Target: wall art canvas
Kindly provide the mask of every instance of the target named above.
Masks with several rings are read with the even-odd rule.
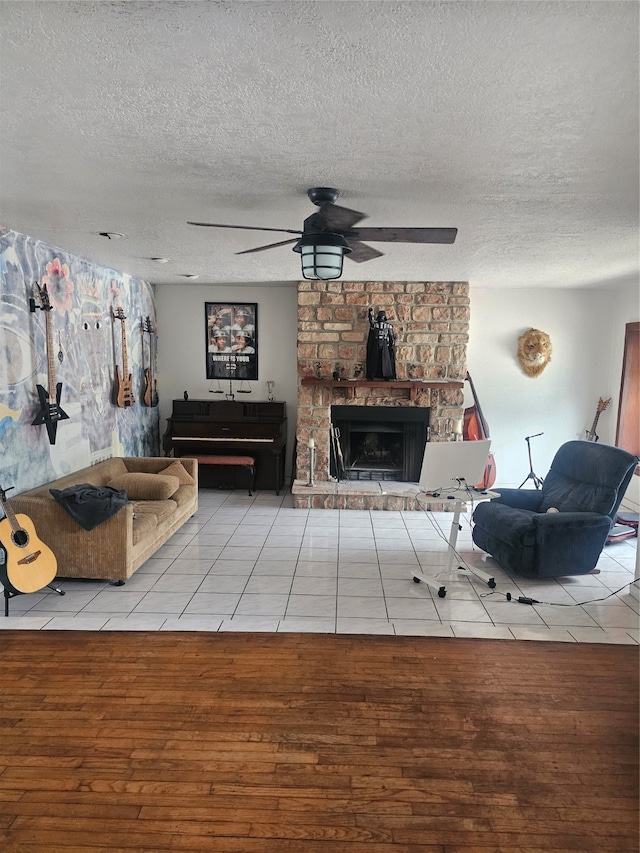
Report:
[[[232,304],[206,302],[205,307],[206,339],[206,379],[219,380],[258,380],[258,330],[257,303]]]

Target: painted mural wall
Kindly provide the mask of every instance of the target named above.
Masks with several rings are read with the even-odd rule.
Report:
[[[155,295],[150,284],[0,226],[0,487],[14,487],[10,497],[113,456],[159,456],[159,407],[144,404],[145,381],[155,379],[156,323]],[[61,382],[59,407],[67,417],[56,419],[56,410],[49,410],[48,421],[34,425],[43,408],[37,385],[49,393],[48,403],[55,406],[55,386]],[[131,404],[123,407],[116,404],[117,379],[126,392],[131,373]],[[35,283],[47,289],[42,300]],[[48,312],[42,309],[43,301],[52,307]]]

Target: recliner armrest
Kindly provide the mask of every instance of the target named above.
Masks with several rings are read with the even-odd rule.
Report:
[[[529,510],[536,513],[542,501],[542,492],[538,490],[508,489],[494,489],[500,493],[500,497],[492,499],[492,503],[498,503],[510,506],[515,508]]]
[[[564,528],[571,528],[572,530],[587,529],[602,529],[608,532],[612,523],[609,516],[591,512],[567,512],[547,513],[536,513],[532,516],[532,520],[538,528],[544,529],[550,532]]]
[[[532,511],[503,504],[494,499],[488,502],[483,502],[478,504],[473,514],[473,521],[500,536],[508,539],[512,538],[518,539],[528,532],[534,533],[535,525],[534,519],[536,515]]]

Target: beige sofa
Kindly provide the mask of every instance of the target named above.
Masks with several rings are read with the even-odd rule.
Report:
[[[121,458],[115,457],[13,497],[10,503],[16,513],[23,513],[30,518],[40,539],[52,549],[57,561],[57,577],[104,579],[124,582],[176,532],[198,509],[197,461],[188,459],[176,460],[160,457]],[[63,490],[80,484],[125,489],[131,502],[120,508],[115,514],[90,531],[85,529],[51,496],[50,489]]]

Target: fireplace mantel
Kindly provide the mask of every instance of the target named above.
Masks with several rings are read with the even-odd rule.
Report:
[[[356,387],[404,389],[409,390],[409,399],[414,401],[418,392],[425,389],[450,390],[463,388],[464,384],[462,381],[436,380],[347,380],[319,379],[315,377],[303,377],[301,381],[302,385],[336,388],[346,391],[348,399],[353,399]]]

